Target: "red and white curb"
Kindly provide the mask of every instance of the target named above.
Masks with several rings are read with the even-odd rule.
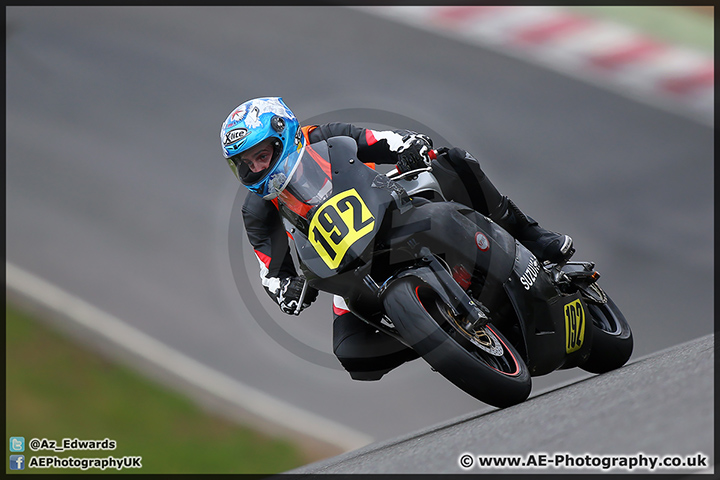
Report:
[[[685,114],[706,124],[714,125],[714,59],[711,54],[667,44],[620,24],[601,20],[559,7],[540,6],[373,6],[357,8],[363,11],[415,26],[445,36],[490,48],[558,70],[569,75],[675,112]]]

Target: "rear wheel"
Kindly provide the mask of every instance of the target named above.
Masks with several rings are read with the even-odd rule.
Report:
[[[389,286],[384,297],[384,304],[386,312],[403,338],[436,370],[462,390],[481,401],[497,407],[505,407],[520,403],[529,396],[531,389],[531,379],[526,365],[516,350],[491,323],[479,328],[466,328],[460,319],[453,316],[452,310],[434,290],[415,278],[408,277],[396,281]]]
[[[591,353],[586,362],[579,367],[592,373],[604,373],[622,367],[629,359],[633,350],[633,338],[629,324],[617,306],[597,284],[592,284],[586,289],[589,295],[585,295],[585,301],[588,307],[593,323],[593,337]]]

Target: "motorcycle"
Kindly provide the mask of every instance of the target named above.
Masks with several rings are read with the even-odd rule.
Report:
[[[592,262],[540,263],[531,252],[493,221],[462,204],[446,201],[429,167],[400,175],[396,170],[383,175],[358,160],[356,143],[351,138],[339,137],[305,147],[294,170],[269,181],[281,186],[277,203],[303,276],[312,287],[343,297],[349,308],[357,317],[416,351],[435,370],[465,392],[483,402],[501,408],[524,402],[531,392],[531,378],[561,369],[578,367],[593,373],[603,373],[623,366],[631,356],[633,345],[632,333],[625,317],[597,282],[599,275]]]

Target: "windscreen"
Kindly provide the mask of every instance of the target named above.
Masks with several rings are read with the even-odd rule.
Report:
[[[313,207],[321,204],[332,195],[332,187],[330,165],[327,154],[327,145],[323,143],[307,146],[299,161],[296,169],[292,174],[289,182],[286,187],[278,197],[279,201],[283,203],[296,213],[307,219],[307,212]]]

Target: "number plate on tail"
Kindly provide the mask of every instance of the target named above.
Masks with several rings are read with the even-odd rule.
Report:
[[[580,349],[584,341],[585,334],[586,316],[583,306],[580,300],[576,300],[564,306],[566,339],[565,346],[567,354],[571,353]]]

